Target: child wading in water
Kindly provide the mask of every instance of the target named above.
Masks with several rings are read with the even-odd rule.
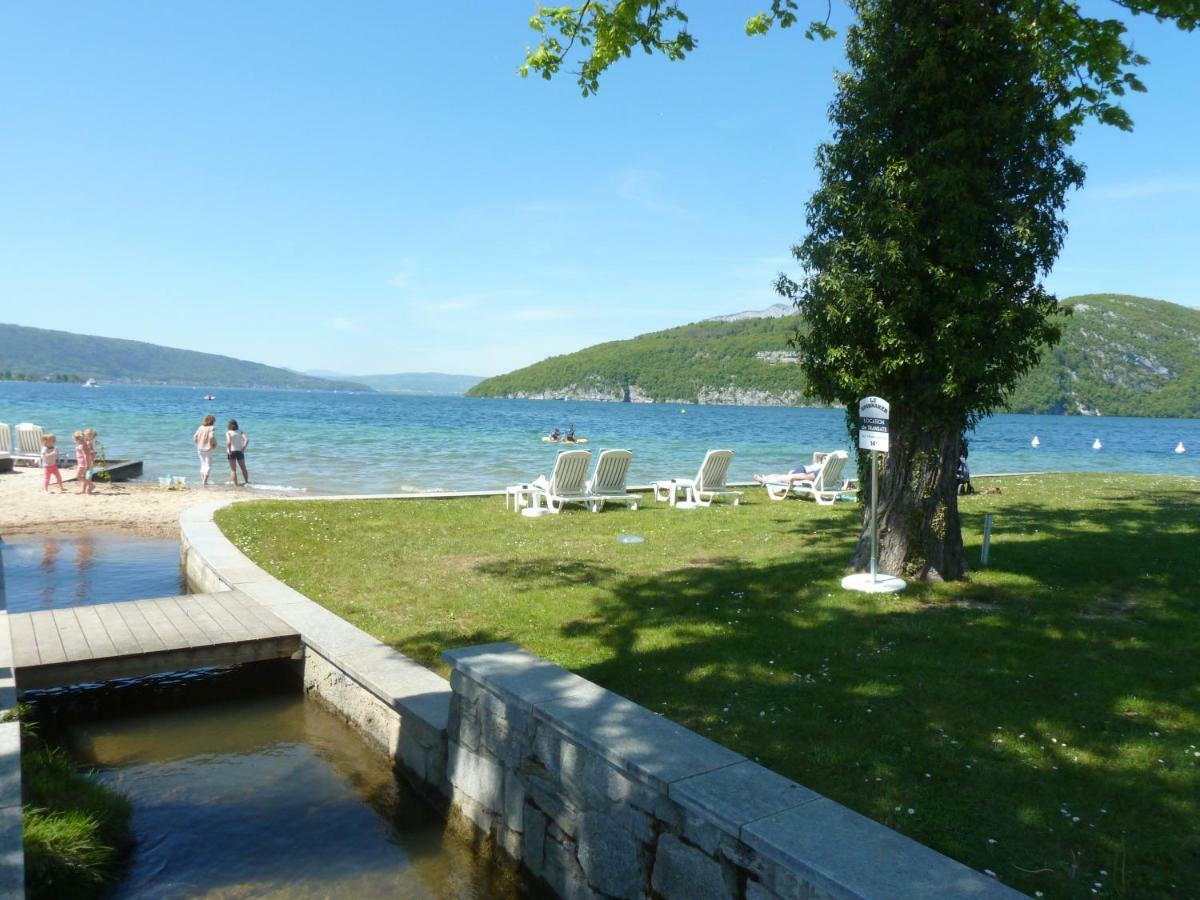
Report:
[[[227,424],[226,440],[227,448],[227,457],[232,477],[232,485],[238,486],[237,470],[240,465],[244,485],[249,483],[244,451],[248,447],[249,439],[247,435],[239,430],[238,422],[234,419],[230,419]]]
[[[44,490],[48,492],[52,475],[56,479],[60,492],[66,493],[58,464],[58,451],[56,447],[56,436],[52,433],[47,433],[42,438],[43,448],[41,453],[42,465],[44,476]]]
[[[94,460],[91,449],[91,444],[84,431],[74,431],[73,436],[75,446],[77,465],[77,479],[80,484],[79,494],[90,494],[94,492],[95,486],[91,479],[92,467]]]

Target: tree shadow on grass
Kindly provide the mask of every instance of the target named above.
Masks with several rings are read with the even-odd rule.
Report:
[[[1200,639],[1192,565],[1200,534],[1195,509],[1166,493],[1113,498],[1107,508],[1051,509],[1031,502],[1004,505],[1003,523],[1023,540],[996,543],[993,568],[964,584],[912,587],[899,598],[847,594],[838,585],[854,537],[805,542],[793,559],[757,564],[722,558],[719,565],[684,565],[665,572],[631,575],[577,563],[570,576],[606,588],[590,616],[560,625],[562,638],[598,640],[611,654],[577,672],[977,868],[991,868],[1010,884],[1059,896],[1090,896],[1094,881],[1115,895],[1170,896],[1200,891],[1196,829],[1200,780],[1189,746],[1200,747],[1195,686],[1200,680],[1195,648]],[[542,587],[562,578],[546,560],[536,564],[491,564],[487,574],[518,584],[531,577]],[[1088,617],[1096,599],[1116,590],[1134,594],[1136,601],[1126,616]]]

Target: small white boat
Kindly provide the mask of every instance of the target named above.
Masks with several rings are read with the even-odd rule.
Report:
[[[1031,445],[1034,448],[1038,448],[1041,444],[1039,437],[1036,435],[1032,438]]]
[[[1099,438],[1096,438],[1092,445],[1092,449],[1097,450],[1102,449],[1102,444]]]
[[[1174,451],[1177,454],[1182,454],[1186,452],[1186,449],[1184,444],[1181,440],[1175,448]]]
[[[93,378],[89,378],[84,382],[83,387],[88,388],[94,388],[98,387],[98,382]]]
[[[215,396],[211,394],[207,394],[202,398],[206,401],[211,401],[215,400]]]

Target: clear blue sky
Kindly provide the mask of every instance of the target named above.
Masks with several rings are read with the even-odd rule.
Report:
[[[570,76],[552,83],[517,78],[533,2],[338,3],[256,2],[6,4],[0,12],[0,173],[0,321],[137,339],[287,366],[359,373],[428,370],[488,375],[591,344],[777,301],[769,285],[803,231],[803,205],[814,184],[813,151],[823,137],[841,43],[811,44],[792,31],[750,40],[740,27],[767,0],[694,0],[688,5],[700,47],[686,63],[636,57],[608,73],[598,97],[583,99]],[[1069,205],[1070,238],[1049,284],[1060,295],[1115,290],[1200,306],[1200,38],[1142,17],[1133,25],[1150,93],[1128,102],[1137,126],[1132,134],[1091,126],[1075,148],[1090,177]],[[1116,15],[1116,5],[1097,1],[1088,6]]]

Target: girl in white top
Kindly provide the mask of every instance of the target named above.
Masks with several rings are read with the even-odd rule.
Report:
[[[233,485],[238,486],[237,469],[240,464],[244,485],[249,483],[244,451],[248,447],[249,441],[248,435],[240,431],[238,423],[234,418],[227,423],[226,440],[227,457],[231,472]]]
[[[202,424],[196,431],[193,437],[193,441],[196,447],[200,461],[200,480],[201,487],[207,486],[211,465],[212,453],[216,445],[214,430],[215,418],[212,414],[205,416]]]

